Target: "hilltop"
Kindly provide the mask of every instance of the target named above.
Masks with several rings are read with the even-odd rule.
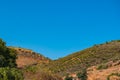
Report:
[[[50,59],[45,57],[39,53],[37,53],[29,49],[22,48],[14,47],[8,47],[14,49],[16,51],[17,55],[17,60],[16,61],[18,69],[19,68],[23,68],[27,66],[35,65],[45,63],[49,63],[51,60]]]

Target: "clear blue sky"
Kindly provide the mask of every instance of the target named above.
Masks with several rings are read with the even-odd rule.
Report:
[[[52,59],[57,59],[57,58],[65,56],[69,54],[89,47],[95,44],[97,44],[112,40],[120,39],[120,0],[0,0],[0,37],[6,41],[8,46],[14,46],[28,48],[43,54],[44,55]]]

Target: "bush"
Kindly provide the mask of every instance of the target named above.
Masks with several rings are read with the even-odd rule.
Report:
[[[23,76],[22,72],[21,72],[18,70],[14,68],[11,68],[8,67],[4,68],[0,68],[0,80],[23,80]]]
[[[8,48],[7,47],[5,42],[4,41],[3,42],[1,38],[0,40],[0,67],[16,67],[17,65],[16,64],[16,60],[17,56],[16,58],[16,54],[15,50]]]
[[[65,76],[67,77],[63,80],[73,80],[73,77]]]
[[[28,72],[36,73],[38,69],[36,66],[29,66],[24,69],[27,73]]]
[[[1,38],[0,41],[0,80],[23,80],[23,76],[22,72],[21,72],[17,69],[16,68],[17,64],[16,66],[16,61],[17,55],[14,49],[10,48],[7,47],[5,42],[4,41],[3,42]]]
[[[83,69],[81,72],[77,73],[77,77],[81,80],[86,80],[87,78],[87,73],[86,69]]]

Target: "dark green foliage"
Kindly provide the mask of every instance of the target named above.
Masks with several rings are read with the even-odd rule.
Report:
[[[12,49],[8,48],[9,56],[7,60],[9,68],[10,67],[16,67],[17,66],[16,61],[17,55],[14,49]]]
[[[6,47],[6,43],[1,40],[3,39],[0,39],[0,67],[16,67],[16,54],[14,50],[12,49],[10,49]]]
[[[87,80],[87,73],[86,69],[83,69],[82,71],[77,74],[77,77],[81,80]]]
[[[64,80],[73,80],[73,77],[66,76]]]
[[[16,66],[16,61],[17,55],[14,49],[12,49],[7,47],[5,42],[2,41],[2,39],[0,39],[0,80],[23,80],[23,76],[21,72],[17,69],[16,68],[17,64]]]
[[[6,67],[7,68],[0,68],[0,80],[23,80],[23,74],[18,70],[14,68],[10,68]]]

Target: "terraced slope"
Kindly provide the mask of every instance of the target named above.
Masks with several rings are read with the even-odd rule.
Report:
[[[77,52],[63,58],[56,60],[52,62],[50,62],[49,66],[46,67],[48,70],[54,72],[52,73],[56,73],[62,76],[63,76],[69,73],[69,74],[73,73],[82,72],[80,71],[91,66],[97,65],[98,64],[105,63],[111,61],[119,60],[120,58],[120,42],[118,39],[117,41],[107,42],[103,44],[93,46],[93,47]]]

